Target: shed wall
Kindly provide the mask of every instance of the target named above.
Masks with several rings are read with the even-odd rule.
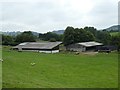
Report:
[[[78,44],[73,44],[69,45],[65,48],[70,51],[75,51],[82,52],[86,51],[86,47],[82,46]]]

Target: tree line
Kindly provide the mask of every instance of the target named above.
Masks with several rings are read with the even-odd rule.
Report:
[[[104,31],[98,31],[96,28],[92,27],[79,28],[67,27],[64,33],[64,37],[63,41],[65,45],[68,45],[74,43],[82,42],[93,41],[97,41],[102,43],[106,45],[109,45],[111,43],[112,37],[109,32],[102,30]]]
[[[118,33],[118,34],[114,36],[110,35],[110,32],[106,30],[105,29],[100,31],[93,27],[76,28],[70,27],[71,26],[67,27],[65,31],[63,37],[64,35],[63,41],[64,45],[67,45],[75,43],[84,42],[91,41],[95,41],[103,43],[105,45],[113,45],[119,48],[117,49],[120,49],[120,33]]]
[[[55,34],[57,33],[48,32],[44,34],[39,34],[39,38],[40,40],[53,42],[58,41],[62,41],[63,39],[63,35]]]
[[[9,45],[13,46],[24,42],[35,42],[36,40],[36,36],[33,35],[31,31],[26,31],[16,36],[3,35],[2,33],[2,45]]]
[[[39,34],[39,37],[37,37],[34,35],[33,35],[31,31],[26,31],[16,36],[14,36],[2,35],[2,44],[5,45],[16,45],[23,42],[35,42],[39,40],[54,42],[57,41],[61,41],[63,42],[65,46],[71,44],[80,42],[95,41],[103,43],[105,45],[114,45],[118,47],[120,47],[120,34],[113,36],[111,36],[109,31],[104,30],[98,31],[96,28],[92,27],[76,28],[69,26],[65,29],[65,31],[63,35],[59,35],[51,32],[48,32],[43,34]]]

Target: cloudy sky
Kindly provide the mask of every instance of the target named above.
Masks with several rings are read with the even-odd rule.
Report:
[[[64,29],[68,26],[79,27],[77,28],[82,28],[86,26],[92,26],[98,29],[101,29],[109,27],[118,23],[118,1],[120,0],[22,0],[10,0],[9,2],[6,0],[1,0],[0,3],[0,23],[3,25],[5,25],[3,29],[1,30],[8,31],[15,31],[22,30],[20,31],[29,30],[40,32],[42,33],[55,30],[59,30]],[[9,29],[6,27],[16,27],[16,29]]]

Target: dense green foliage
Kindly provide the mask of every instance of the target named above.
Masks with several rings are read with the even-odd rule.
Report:
[[[110,45],[111,41],[111,35],[106,31],[97,31],[96,36],[96,41],[103,43],[105,45]]]
[[[63,41],[64,45],[66,45],[74,43],[74,28],[72,27],[67,27],[64,33],[64,36]]]
[[[97,41],[103,43],[105,45],[110,45],[111,41],[111,36],[108,31],[105,30],[99,31],[95,28],[93,27],[85,27],[84,29],[91,32],[94,36],[95,37],[95,41]]]
[[[46,41],[53,41],[54,38],[54,41],[62,41],[62,35],[60,35],[50,32],[48,32],[44,34],[39,34],[39,38],[42,40]],[[51,40],[51,39],[52,39],[53,40]]]
[[[84,27],[84,30],[89,31],[90,31],[95,37],[97,33],[97,29],[93,27]]]
[[[60,54],[62,53],[56,54],[49,54],[30,52],[25,52],[9,51],[6,46],[4,49],[3,47],[3,58],[4,60],[2,65],[3,69],[2,68],[3,74],[3,88],[117,88],[118,86],[118,57],[117,53],[108,53],[110,54],[101,53],[94,55],[86,55],[82,54],[78,55],[70,54]],[[31,63],[36,63],[33,67],[31,64]]]
[[[15,41],[15,37],[14,36],[2,35],[2,44],[5,45],[16,45],[17,43]]]
[[[92,27],[85,27],[84,29],[80,28],[82,29],[75,28],[75,29],[72,27],[67,27],[64,33],[64,40],[63,41],[65,45],[67,45],[73,43],[82,42],[93,41],[97,41],[102,43],[106,45],[110,45],[111,43],[111,34],[110,36],[109,32],[102,30],[104,31],[98,31],[96,28]]]
[[[111,44],[117,46],[119,51],[120,49],[120,33],[116,34],[118,35],[112,36],[112,39],[111,42],[112,40]]]
[[[66,46],[67,45],[74,43],[80,42],[91,41],[95,40],[95,38],[93,34],[91,32],[81,28],[82,29],[76,28],[75,29],[72,27],[67,27],[64,33],[64,37],[63,42]]]
[[[50,38],[50,40],[48,41],[52,42],[56,42],[56,39],[54,38]]]
[[[2,35],[2,45],[13,45],[11,46],[16,45],[23,42],[32,42],[37,41],[34,39],[36,39],[34,35],[33,35],[31,31],[26,31],[16,36],[14,36]]]
[[[19,35],[18,34],[15,41],[19,43],[26,42],[35,42],[35,37],[32,33],[31,31],[26,31],[24,32]]]

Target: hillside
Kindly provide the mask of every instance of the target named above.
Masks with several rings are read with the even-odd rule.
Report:
[[[7,35],[14,36],[18,36],[16,35],[20,34],[22,33],[20,31],[14,32],[15,31],[11,32],[2,32],[2,34]]]
[[[111,37],[112,36],[115,36],[119,34],[119,32],[110,32]]]
[[[29,31],[27,30],[33,31],[29,29],[31,28],[23,25],[11,24],[5,24],[1,25],[0,23],[0,27],[4,27],[2,29],[4,30],[0,30],[4,32],[2,32],[2,33],[6,35],[16,36],[17,35],[21,33],[21,31],[27,31],[25,30]],[[120,25],[114,25],[112,26],[101,30],[111,31],[115,32],[119,30],[117,29],[120,28]],[[52,33],[60,34],[64,34],[64,31],[66,30],[55,30],[51,32],[54,32]],[[32,33],[36,36],[39,36],[39,33],[38,32],[34,32]],[[13,32],[5,32],[3,31],[11,31]]]
[[[7,35],[14,36],[18,36],[16,35],[23,33],[19,31],[15,32],[16,31],[12,32],[2,32],[2,34]],[[40,33],[35,32],[32,31],[33,35],[37,36],[38,38],[39,34]]]
[[[6,35],[15,36],[23,32],[24,31],[32,31],[32,33],[36,36],[39,36],[39,33],[37,32],[33,32],[34,30],[36,29],[31,26],[28,26],[23,24],[11,23],[3,23],[1,24],[0,22],[0,27],[3,27],[1,28],[0,29],[1,32],[2,30],[2,34]]]
[[[117,29],[120,28],[120,25],[114,25],[112,26],[101,30],[111,31],[115,32],[118,31],[116,32],[120,31]],[[57,31],[53,31],[53,33],[59,34],[63,34],[64,32],[64,30],[55,30]]]
[[[112,26],[108,28],[105,29],[108,31],[120,31],[118,30],[120,27],[120,25],[115,25],[113,26]]]
[[[57,31],[53,31],[53,33],[59,34],[63,34],[64,32],[64,30],[55,30]]]

